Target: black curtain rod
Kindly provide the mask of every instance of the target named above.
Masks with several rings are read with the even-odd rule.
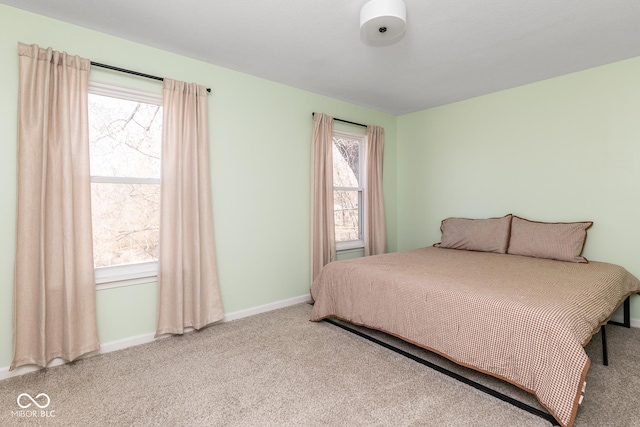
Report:
[[[368,127],[368,125],[345,120],[337,118],[333,118],[334,121],[337,121],[345,123],[363,127]],[[314,117],[315,113],[314,111],[312,114],[312,117]]]
[[[155,80],[162,81],[165,80],[161,77],[151,75],[134,71],[113,66],[92,61],[91,60],[91,65],[120,72],[134,75],[143,77]],[[211,88],[206,88],[207,92],[211,92]]]

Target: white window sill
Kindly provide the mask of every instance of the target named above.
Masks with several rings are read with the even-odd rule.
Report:
[[[99,268],[95,269],[95,276],[96,290],[102,290],[153,282],[157,281],[158,269],[158,262],[147,262],[143,263]]]
[[[351,251],[356,250],[360,250],[364,249],[364,241],[362,240],[355,240],[357,241],[337,242],[336,245],[336,251],[339,252]]]

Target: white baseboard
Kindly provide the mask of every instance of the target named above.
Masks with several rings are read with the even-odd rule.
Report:
[[[636,328],[640,328],[640,319],[636,318],[631,318],[630,321],[630,326]],[[610,320],[611,320],[622,323],[624,319],[623,320],[623,316],[612,316]]]
[[[310,302],[311,298],[310,294],[307,294],[287,299],[247,309],[225,314],[224,322],[230,321],[258,314],[293,305],[301,303]]]
[[[222,322],[227,322],[289,306],[297,304],[311,301],[310,293],[300,296],[263,305],[226,314]],[[146,343],[154,341],[154,333],[149,333],[101,344],[99,350],[82,356],[82,359]],[[10,372],[8,367],[0,368],[0,380],[22,375],[31,372],[39,370],[44,368],[36,366],[31,365],[27,366],[21,366]],[[53,359],[46,367],[53,367],[69,363],[61,359]],[[169,338],[172,335],[163,335],[157,339]],[[194,330],[191,328],[187,328],[187,332]]]

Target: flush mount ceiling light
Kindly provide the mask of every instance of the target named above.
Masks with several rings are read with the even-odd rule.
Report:
[[[404,34],[406,29],[406,4],[401,0],[371,0],[363,6],[360,13],[360,26],[361,40],[367,44],[374,46],[386,46],[394,43],[400,40]]]

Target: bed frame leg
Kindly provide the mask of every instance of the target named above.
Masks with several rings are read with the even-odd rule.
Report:
[[[626,297],[628,298],[624,301],[624,327],[629,328],[631,327],[630,314],[630,297]]]
[[[630,296],[624,300],[623,307],[623,322],[611,321],[607,323],[612,324],[629,328],[631,327],[630,312]]]
[[[604,366],[608,366],[608,355],[606,337],[606,325],[602,325],[601,328],[602,349],[603,353],[603,364]]]
[[[630,310],[630,296],[624,300],[623,307],[623,322],[612,321],[610,320],[607,324],[612,324],[629,328],[631,327]],[[606,335],[605,326],[607,325],[602,325],[601,330],[602,339],[603,361],[603,366],[608,366],[608,358],[606,340]]]

